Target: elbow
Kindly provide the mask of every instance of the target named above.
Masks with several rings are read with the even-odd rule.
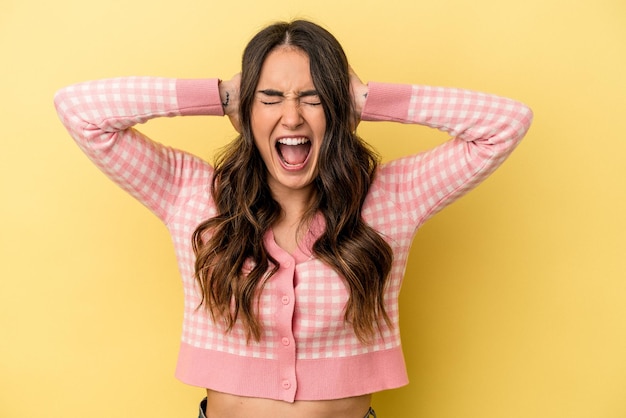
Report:
[[[527,105],[518,101],[518,108],[516,120],[518,126],[521,131],[521,137],[523,137],[529,129],[532,123],[534,116],[532,109]]]
[[[57,91],[54,96],[53,101],[56,111],[62,121],[66,118],[63,116],[68,114],[70,110],[70,101],[68,91],[68,86]]]
[[[508,121],[502,131],[503,135],[503,138],[508,138],[511,143],[511,146],[515,146],[524,138],[532,123],[534,115],[532,109],[524,103],[513,101],[508,117]]]

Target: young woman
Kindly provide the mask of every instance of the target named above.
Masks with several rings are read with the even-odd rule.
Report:
[[[173,238],[184,285],[185,312],[177,375],[183,382],[208,389],[199,415],[214,418],[359,418],[376,415],[370,407],[371,394],[407,384],[398,324],[398,296],[413,235],[426,220],[481,182],[499,166],[525,134],[533,117],[528,107],[509,99],[458,89],[376,83],[363,84],[351,70],[338,40],[321,27],[306,21],[273,24],[255,35],[244,51],[241,74],[222,82],[216,79],[117,78],[73,85],[60,91],[54,100],[62,121],[88,157],[113,180],[147,206],[166,224]],[[239,134],[212,166],[196,156],[158,144],[135,130],[134,125],[161,116],[228,115]],[[374,153],[354,132],[360,120],[422,124],[448,132],[452,139],[431,150],[380,165]]]

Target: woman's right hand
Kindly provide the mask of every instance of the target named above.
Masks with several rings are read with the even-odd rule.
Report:
[[[228,116],[235,130],[239,133],[241,133],[241,128],[239,114],[239,98],[241,74],[239,73],[233,76],[230,80],[224,80],[219,83],[219,91],[225,115]]]

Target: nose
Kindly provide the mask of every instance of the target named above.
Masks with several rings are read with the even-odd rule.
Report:
[[[285,100],[283,103],[283,111],[281,121],[284,127],[291,130],[295,129],[302,125],[303,121],[299,100],[297,99],[290,100]]]

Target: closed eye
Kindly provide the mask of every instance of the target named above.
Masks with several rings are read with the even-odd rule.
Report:
[[[303,101],[300,103],[310,106],[320,106],[322,103],[318,101]],[[270,101],[260,100],[261,103],[265,105],[274,105],[279,104],[283,101]]]
[[[321,102],[319,97],[319,93],[315,90],[309,90],[300,93],[299,96],[300,101],[305,104],[313,106],[317,106],[321,105]]]
[[[265,105],[274,105],[280,103],[284,97],[283,93],[272,89],[268,89],[264,90],[261,90],[258,92],[261,97],[259,99],[260,102]]]
[[[259,99],[260,102],[265,105],[275,105],[280,103],[285,100],[285,96],[282,92],[272,89],[266,89],[264,90],[259,90],[258,92],[261,96]],[[315,90],[308,90],[302,92],[298,94],[296,100],[300,103],[311,106],[319,106],[323,103],[319,100],[319,93]]]

